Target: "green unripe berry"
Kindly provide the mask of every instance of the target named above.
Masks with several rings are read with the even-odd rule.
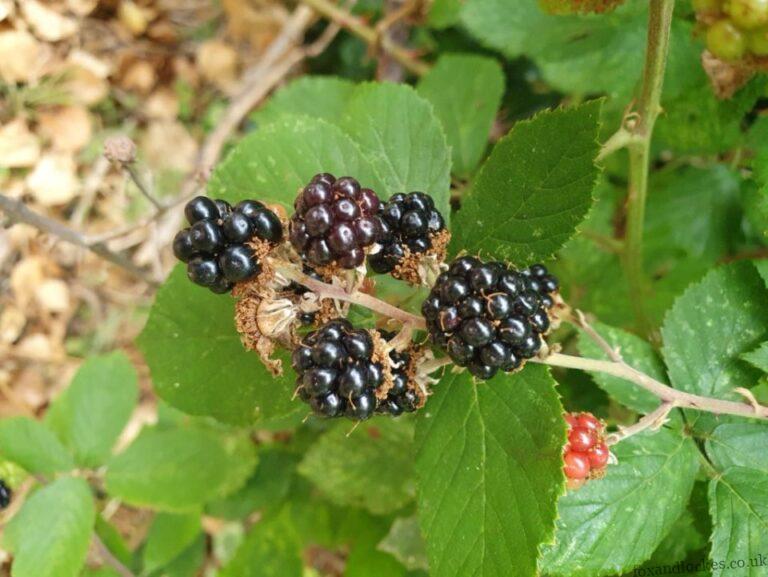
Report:
[[[720,20],[711,26],[707,32],[706,41],[708,49],[713,55],[722,60],[731,61],[741,59],[745,54],[747,47],[747,41],[745,35],[729,20]]]
[[[768,56],[768,28],[762,28],[750,32],[748,36],[748,45],[750,52],[756,56],[762,56],[760,57]]]
[[[768,0],[729,0],[726,6],[726,11],[729,15],[733,23],[739,28],[747,30],[755,29],[768,24]]]
[[[693,6],[696,12],[703,14],[712,15],[716,15],[721,13],[722,4],[721,0],[693,0]]]

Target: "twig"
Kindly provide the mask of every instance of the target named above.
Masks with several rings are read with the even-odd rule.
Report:
[[[424,318],[405,311],[391,304],[367,294],[357,291],[349,293],[342,287],[331,285],[315,279],[305,274],[293,266],[279,267],[278,272],[288,280],[292,280],[304,286],[314,292],[320,298],[328,298],[348,302],[362,306],[389,318],[397,320],[416,329],[426,330],[426,324]]]
[[[650,392],[664,402],[674,403],[676,407],[691,409],[718,414],[724,414],[763,419],[768,419],[768,407],[760,406],[755,407],[749,404],[722,400],[696,395],[677,390],[653,378],[623,362],[610,361],[572,356],[559,353],[552,353],[545,358],[532,359],[533,362],[566,368],[577,369],[592,372],[602,372],[631,382]]]
[[[301,0],[305,5],[309,6],[330,20],[340,25],[366,42],[370,47],[375,48],[379,47],[412,73],[420,76],[426,74],[431,67],[411,55],[409,51],[396,44],[385,35],[381,37],[375,29],[370,27],[361,20],[328,0]]]
[[[669,414],[676,406],[674,402],[664,402],[652,412],[645,415],[638,422],[631,426],[627,427],[620,427],[619,431],[609,434],[605,439],[606,444],[610,446],[618,443],[623,440],[648,429],[657,430],[665,423]]]
[[[126,163],[123,167],[144,197],[152,203],[157,211],[160,211],[164,209],[163,205],[157,200],[151,188],[144,180],[139,173],[134,163]]]
[[[93,542],[99,554],[104,562],[108,564],[122,577],[136,577],[133,572],[114,556],[98,535],[94,532],[93,537]]]
[[[74,230],[59,222],[31,210],[20,201],[12,199],[0,193],[0,209],[15,221],[25,223],[54,236],[64,241],[86,249],[117,266],[152,286],[156,286],[160,283],[149,275],[147,271],[139,267],[132,262],[129,255],[112,251],[104,244],[100,242],[92,243],[81,233]]]

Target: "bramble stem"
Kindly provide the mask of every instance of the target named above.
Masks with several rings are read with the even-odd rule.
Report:
[[[426,324],[424,318],[405,311],[391,304],[365,293],[358,291],[348,292],[342,287],[324,283],[305,274],[294,267],[279,267],[279,273],[283,276],[304,286],[317,294],[319,298],[328,298],[348,302],[362,306],[389,318],[397,320],[410,326],[414,329],[426,330]]]
[[[717,414],[724,414],[764,419],[768,419],[768,407],[716,399],[692,394],[677,390],[635,369],[623,361],[603,360],[579,357],[557,353],[553,353],[543,359],[531,359],[535,362],[561,367],[608,374],[631,382],[653,394],[663,402],[674,403],[675,407],[692,409]]]
[[[655,430],[659,429],[666,421],[669,414],[677,405],[673,402],[663,402],[653,411],[642,417],[638,422],[631,426],[627,427],[620,427],[618,431],[607,436],[605,439],[606,444],[610,446],[648,429]]]
[[[674,5],[674,0],[649,0],[649,18],[645,65],[641,92],[637,108],[637,118],[632,128],[627,144],[629,151],[629,188],[627,202],[627,225],[623,259],[623,264],[629,287],[631,300],[640,329],[647,334],[649,326],[645,304],[645,278],[643,274],[643,232],[650,165],[651,143],[655,123],[661,109],[660,102],[666,66]]]

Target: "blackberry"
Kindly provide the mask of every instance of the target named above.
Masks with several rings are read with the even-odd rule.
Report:
[[[345,269],[353,269],[364,262],[366,249],[380,236],[382,228],[381,221],[377,214],[380,207],[379,198],[373,190],[361,187],[360,183],[352,177],[342,177],[338,179],[327,173],[316,174],[312,180],[299,194],[294,204],[295,212],[290,221],[290,241],[299,254],[313,266],[326,266],[334,263]]]
[[[545,309],[550,309],[553,305],[555,301],[555,297],[559,290],[559,283],[557,278],[549,272],[545,266],[540,264],[535,264],[519,272],[524,277],[523,282],[524,286],[537,294],[541,303]],[[539,332],[547,332],[545,329]],[[537,319],[542,323],[541,319]],[[549,323],[547,322],[547,329]]]
[[[404,413],[411,413],[416,411],[421,403],[418,396],[410,382],[410,377],[408,372],[412,354],[409,350],[401,351],[391,350],[389,354],[391,361],[392,384],[385,398],[378,400],[377,413],[398,417]],[[395,334],[381,331],[381,336],[387,340],[394,338]]]
[[[365,420],[372,416],[376,408],[376,389],[382,384],[384,376],[381,365],[373,361],[374,343],[371,333],[366,330],[354,328],[350,322],[344,319],[337,319],[328,322],[319,329],[306,335],[292,356],[292,365],[298,374],[297,381],[299,396],[308,403],[317,415],[328,417],[340,417],[344,415],[353,420]]]
[[[247,243],[256,239],[272,243],[278,243],[283,237],[282,225],[278,217],[261,203],[253,200],[245,200],[233,207],[224,200],[213,200],[199,195],[186,204],[184,212],[190,226],[178,232],[173,241],[173,252],[178,259],[187,264],[187,273],[190,280],[218,294],[229,292],[237,282],[249,280],[261,272],[261,265],[253,250]]]
[[[542,265],[536,265],[519,272],[500,262],[483,262],[471,256],[464,256],[453,261],[446,272],[441,273],[422,307],[432,342],[443,349],[458,366],[466,367],[477,379],[488,380],[500,370],[510,372],[519,369],[527,359],[534,357],[542,347],[542,336],[549,330],[550,320],[543,301],[545,296],[552,300],[551,288],[556,288],[557,282]]]
[[[4,480],[0,480],[0,509],[4,509],[9,506],[12,498],[12,491],[5,482]]]
[[[390,274],[403,263],[408,253],[419,255],[427,252],[434,247],[438,235],[445,230],[445,222],[441,214],[435,207],[433,199],[423,192],[412,192],[408,194],[399,193],[392,196],[381,208],[379,214],[382,221],[382,232],[378,240],[381,249],[368,257],[368,264],[374,272],[381,274]]]

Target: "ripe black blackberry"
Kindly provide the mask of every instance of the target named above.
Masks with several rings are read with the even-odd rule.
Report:
[[[445,350],[456,364],[467,368],[476,377],[483,380],[493,377],[499,370],[510,372],[519,369],[527,359],[534,357],[542,347],[542,336],[550,329],[550,319],[537,288],[545,292],[552,286],[547,283],[531,284],[531,279],[541,280],[545,275],[537,268],[527,269],[529,274],[519,272],[500,262],[484,262],[467,255],[452,262],[448,271],[441,274],[422,307],[432,341]]]
[[[292,356],[292,365],[298,374],[297,383],[298,396],[310,405],[315,414],[327,417],[338,417],[345,415],[352,420],[365,420],[372,416],[377,406],[376,390],[384,381],[384,372],[381,364],[374,361],[374,341],[370,332],[363,329],[355,329],[350,322],[344,319],[336,319],[325,324],[321,328],[306,335]]]
[[[12,498],[12,490],[8,486],[4,480],[0,480],[0,509],[4,509],[9,506]]]
[[[378,239],[381,249],[368,257],[368,263],[373,271],[380,274],[390,274],[405,261],[408,253],[416,255],[426,253],[435,246],[439,234],[445,230],[445,222],[441,214],[435,207],[433,199],[423,192],[412,192],[408,194],[399,193],[394,195],[382,206],[379,214],[382,221],[382,233]]]
[[[559,290],[559,281],[555,276],[550,274],[547,268],[543,265],[539,264],[535,264],[519,272],[525,277],[526,286],[538,294],[542,304],[547,310],[553,307],[555,297]]]
[[[343,269],[354,269],[365,261],[365,248],[369,248],[381,234],[381,222],[377,214],[381,202],[373,190],[361,187],[360,183],[352,177],[342,177],[338,179],[326,172],[316,175],[298,196],[294,204],[295,212],[290,221],[290,240],[296,251],[313,266],[326,266],[335,263]]]
[[[235,283],[252,279],[262,270],[254,250],[246,243],[258,239],[271,243],[278,243],[283,237],[282,225],[276,214],[256,200],[245,200],[233,207],[225,200],[213,200],[199,195],[187,204],[184,212],[190,226],[178,232],[173,241],[173,250],[176,257],[187,264],[187,273],[190,280],[218,294],[229,292]]]
[[[398,417],[404,413],[412,413],[418,409],[420,400],[410,381],[409,369],[411,354],[409,350],[401,351],[391,350],[389,356],[392,362],[391,367],[392,383],[384,398],[379,399],[376,412],[394,417]],[[395,334],[381,331],[381,336],[387,340],[394,338]]]

